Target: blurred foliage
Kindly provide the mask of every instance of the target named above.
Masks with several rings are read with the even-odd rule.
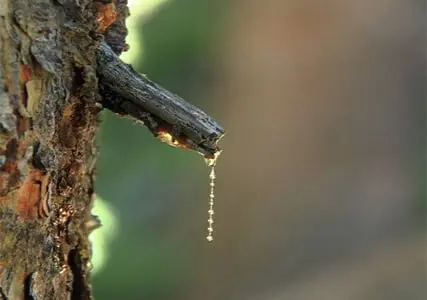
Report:
[[[102,217],[102,226],[96,230],[92,232],[89,238],[92,244],[92,262],[93,268],[92,273],[95,274],[99,272],[102,268],[109,257],[109,243],[115,236],[119,229],[117,222],[117,218],[114,211],[111,206],[98,196],[97,196],[93,203],[92,214],[96,216]]]

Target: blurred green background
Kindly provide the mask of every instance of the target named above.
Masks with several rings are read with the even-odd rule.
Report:
[[[426,201],[425,102],[426,96],[425,1],[309,1],[245,0],[223,1],[195,0],[147,1],[130,1],[131,17],[128,21],[130,51],[122,56],[138,70],[212,115],[226,128],[227,134],[220,146],[225,149],[218,162],[214,244],[205,241],[209,187],[209,170],[200,155],[168,146],[153,138],[149,131],[130,120],[103,111],[103,122],[98,138],[100,153],[97,167],[95,212],[105,225],[91,236],[94,246],[94,291],[96,299],[259,299],[263,300],[296,299],[426,299],[426,260],[425,219]]]

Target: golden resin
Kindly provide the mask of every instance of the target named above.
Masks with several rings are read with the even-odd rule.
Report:
[[[207,229],[208,233],[206,237],[206,239],[210,242],[214,241],[213,240],[213,230],[214,232],[213,225],[214,221],[213,217],[214,213],[215,188],[215,178],[216,180],[215,169],[216,163],[221,151],[219,151],[214,154],[214,158],[205,158],[205,160],[209,167],[211,167],[210,176],[209,174],[210,182],[209,207],[208,212],[208,227]]]

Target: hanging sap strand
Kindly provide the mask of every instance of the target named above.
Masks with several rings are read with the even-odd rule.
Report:
[[[206,238],[209,242],[213,242],[213,225],[214,221],[213,217],[214,213],[215,187],[215,181],[216,177],[215,172],[215,168],[217,160],[222,150],[220,150],[217,148],[214,153],[210,152],[206,153],[198,152],[203,155],[207,164],[211,169],[209,176],[210,180],[209,206],[208,213],[208,227],[207,229],[208,233]],[[162,141],[173,147],[179,147],[189,149],[195,149],[190,145],[185,143],[185,140],[176,138],[169,132],[165,130],[159,130],[155,135]]]
[[[220,152],[216,152],[213,159],[206,159],[206,161],[209,167],[211,167],[210,176],[209,174],[210,182],[209,207],[208,212],[208,229],[207,227],[208,234],[205,238],[210,242],[214,241],[213,240],[213,230],[214,232],[213,225],[214,221],[213,217],[214,213],[215,188],[215,181],[216,177],[215,172],[215,166]]]

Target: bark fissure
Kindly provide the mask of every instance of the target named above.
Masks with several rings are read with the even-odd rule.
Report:
[[[31,274],[27,276],[24,281],[24,300],[36,300],[32,295],[31,288],[32,274]]]
[[[0,300],[8,300],[8,299],[4,293],[3,292],[2,288],[0,288]]]
[[[72,275],[73,273],[73,278],[71,298],[73,300],[90,299],[90,292],[86,286],[86,280],[82,277],[81,262],[79,255],[77,250],[71,250],[69,254],[69,259]]]

